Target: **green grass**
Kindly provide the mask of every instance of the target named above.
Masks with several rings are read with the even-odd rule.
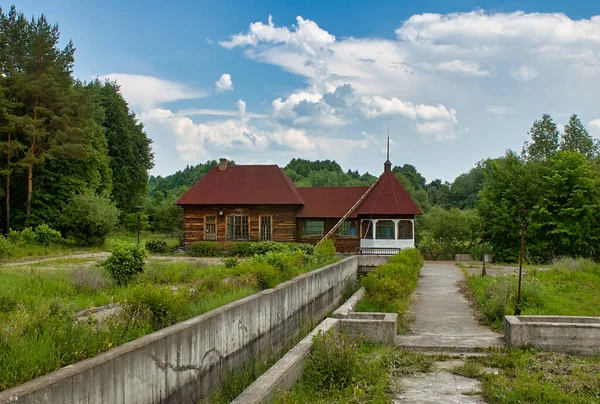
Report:
[[[91,265],[91,260],[68,258],[25,266],[7,267],[0,271],[0,391],[99,353],[169,325],[198,315],[259,291],[259,274],[251,261],[232,268],[221,266],[205,266],[188,262],[172,263],[149,259],[146,272],[137,276],[127,287],[117,287],[101,268]],[[300,265],[283,272],[273,269],[270,273],[275,284],[334,261],[335,258],[311,257]],[[92,316],[87,322],[77,322],[74,315],[78,311],[105,305],[111,303],[119,303],[123,309],[118,316],[99,322]]]
[[[482,357],[469,358],[467,363],[458,373],[467,371],[470,377],[478,378],[482,383],[484,399],[489,403],[537,403],[541,404],[552,403],[600,403],[600,356],[595,358],[575,356],[557,353],[546,353],[533,350],[509,349],[497,349]],[[484,367],[497,369],[496,375],[492,372],[480,372]],[[474,369],[480,370],[477,374]]]
[[[323,404],[330,403],[391,403],[395,392],[392,383],[393,378],[429,372],[436,361],[436,357],[405,351],[401,351],[393,347],[369,343],[364,341],[359,343],[354,358],[356,362],[351,378],[351,382],[342,387],[323,385],[311,374],[309,370],[311,358],[305,368],[303,377],[293,386],[292,390],[287,392],[279,391],[272,402],[276,404],[309,403]],[[332,368],[339,369],[339,364],[330,364]]]
[[[544,271],[533,269],[523,276],[521,294],[521,315],[528,315],[600,316],[600,265],[584,259],[562,259]],[[467,275],[467,283],[480,311],[484,316],[487,322],[493,329],[501,330],[503,326],[503,316],[507,314],[514,314],[517,292],[517,275],[510,275],[481,277],[477,275]]]
[[[354,310],[358,312],[385,312],[398,314],[398,334],[404,334],[411,319],[409,312],[411,297],[417,286],[417,282],[420,270],[424,262],[420,252],[414,248],[404,250],[389,258],[388,263],[380,266],[362,278],[361,283],[366,293]]]

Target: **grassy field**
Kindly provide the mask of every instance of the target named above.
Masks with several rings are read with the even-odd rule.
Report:
[[[536,404],[557,403],[600,403],[600,357],[590,358],[531,350],[509,349],[501,349],[490,352],[487,356],[469,358],[466,364],[458,368],[454,369],[454,373],[467,377],[479,379],[482,383],[483,395],[487,403],[532,403]],[[484,371],[491,368],[495,371]]]
[[[65,258],[26,265],[1,268],[0,273],[0,391],[93,355],[180,321],[187,319],[281,282],[334,261],[337,258],[314,255],[291,254],[293,261],[288,261],[287,266],[277,268],[265,262],[247,261],[233,267],[200,265],[192,262],[170,262],[150,258],[145,272],[139,275],[126,287],[117,287],[102,269],[94,265],[94,259]],[[80,311],[110,304],[117,310],[104,318],[101,312],[90,315],[75,315]]]
[[[531,269],[523,276],[521,294],[521,309],[523,315],[557,315],[580,316],[600,316],[600,265],[587,260],[566,258],[558,261],[547,270]],[[482,277],[478,275],[467,275],[467,284],[480,312],[484,315],[486,321],[494,330],[501,330],[503,326],[503,315],[508,314],[514,314],[516,300],[518,279],[515,274]]]
[[[11,245],[10,257],[6,258],[0,259],[0,263],[25,261],[30,259],[70,255],[75,254],[102,252],[110,251],[112,244],[114,240],[120,240],[132,242],[137,242],[137,233],[117,232],[108,237],[103,245],[94,247],[86,247],[64,244],[56,244],[44,245],[33,243]],[[141,232],[140,242],[143,243],[156,240],[165,240],[171,249],[179,245],[179,240],[170,234],[147,232]]]

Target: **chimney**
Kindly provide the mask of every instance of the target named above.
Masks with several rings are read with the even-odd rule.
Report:
[[[227,169],[227,159],[225,158],[220,158],[219,167],[219,171],[226,171]]]

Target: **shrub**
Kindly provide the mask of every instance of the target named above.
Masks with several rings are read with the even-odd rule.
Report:
[[[348,386],[352,381],[358,369],[358,358],[360,340],[354,340],[348,337],[344,334],[334,334],[331,332],[323,333],[321,330],[315,337],[314,335],[309,359],[304,371],[304,377],[309,384],[318,390],[323,389],[342,389]]]
[[[239,274],[251,274],[256,277],[258,287],[263,290],[275,287],[279,282],[279,272],[272,266],[264,262],[259,262],[253,261],[251,262],[244,262],[238,265],[236,268]]]
[[[248,257],[254,255],[255,251],[255,245],[258,245],[258,243],[244,242],[236,242],[233,246],[231,253],[233,255],[241,257]]]
[[[63,238],[60,232],[56,230],[45,224],[42,224],[35,228],[34,233],[34,239],[36,243],[47,246],[51,244],[57,244],[62,242]]]
[[[33,244],[35,241],[35,233],[31,227],[27,227],[20,231],[11,229],[8,234],[8,238],[11,242],[11,243],[16,245],[19,244]]]
[[[390,257],[388,261],[390,263],[402,263],[410,267],[414,267],[419,269],[424,265],[424,260],[421,253],[418,249],[414,248],[410,248],[408,249],[404,249],[397,254]]]
[[[106,269],[113,280],[119,285],[127,285],[130,280],[137,274],[143,272],[145,268],[145,259],[147,255],[145,248],[141,245],[118,240],[113,243],[111,254],[106,260],[99,264]]]
[[[334,241],[330,239],[328,239],[323,241],[320,245],[314,248],[314,252],[319,255],[327,257],[331,257],[331,256],[335,255],[336,251],[335,244],[334,246]]]
[[[148,251],[154,253],[165,253],[169,251],[169,248],[167,242],[163,240],[152,240],[154,241],[149,241],[145,243],[145,246]]]
[[[81,194],[72,198],[63,211],[60,221],[62,231],[65,236],[74,238],[78,244],[85,245],[99,245],[103,244],[106,238],[114,229],[117,222],[119,212],[115,205],[108,197],[90,194]]]
[[[237,257],[231,257],[223,260],[223,262],[226,268],[231,268],[235,267],[239,265],[239,261]]]
[[[7,258],[11,256],[11,254],[13,246],[10,240],[4,236],[0,235],[0,258]]]
[[[188,253],[188,255],[196,257],[216,257],[220,255],[220,248],[218,242],[206,241],[200,241],[193,243]]]
[[[151,325],[154,330],[162,329],[175,323],[179,320],[187,297],[187,293],[174,292],[167,288],[144,285],[140,285],[132,291],[131,298],[127,305],[128,313],[132,318],[148,316],[150,320]]]

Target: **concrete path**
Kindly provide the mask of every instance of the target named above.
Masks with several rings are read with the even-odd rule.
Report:
[[[418,351],[445,353],[451,355],[471,354],[481,348],[503,345],[502,336],[480,325],[476,318],[476,314],[471,308],[467,300],[460,291],[460,282],[464,280],[464,276],[460,268],[452,263],[426,263],[421,270],[421,273],[411,307],[411,314],[415,321],[409,325],[409,334],[397,336],[396,343],[401,348]],[[481,393],[480,381],[453,374],[450,370],[464,361],[440,361],[433,372],[400,379],[401,391],[394,399],[394,403],[484,403]]]
[[[457,352],[465,352],[487,347],[502,345],[502,336],[480,325],[467,300],[460,291],[459,282],[464,281],[464,276],[460,268],[451,263],[426,263],[421,270],[418,286],[413,299],[411,310],[414,322],[409,325],[409,333],[397,337],[397,345],[408,349],[430,351]]]

